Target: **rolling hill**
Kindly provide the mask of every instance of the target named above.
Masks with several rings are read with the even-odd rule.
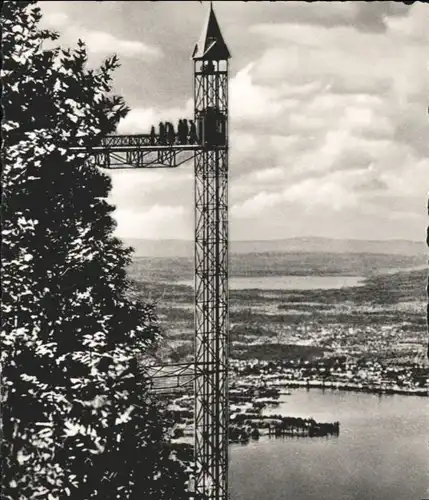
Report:
[[[346,254],[381,254],[424,258],[429,253],[422,236],[422,242],[402,240],[367,240],[335,239],[315,237],[302,237],[285,239],[257,241],[231,241],[231,254],[269,253],[313,253]],[[132,246],[135,251],[135,257],[193,257],[193,242],[184,240],[154,240],[131,238],[122,238],[125,244]]]

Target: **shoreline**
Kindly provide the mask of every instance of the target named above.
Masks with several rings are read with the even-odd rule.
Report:
[[[328,382],[324,383],[319,381],[289,381],[285,383],[273,385],[275,387],[286,389],[291,388],[317,389],[348,392],[362,392],[377,395],[395,395],[408,396],[429,397],[429,388],[415,389],[406,389],[383,387],[378,388],[370,387],[358,384],[346,384],[339,382]]]

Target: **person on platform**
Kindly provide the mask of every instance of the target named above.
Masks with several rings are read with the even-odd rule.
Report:
[[[161,145],[165,145],[166,143],[166,130],[165,126],[163,122],[160,122],[159,125],[159,142]]]
[[[214,65],[212,61],[205,61],[203,64],[202,68],[202,72],[205,73],[213,73],[214,71]]]
[[[189,129],[188,123],[187,119],[183,119],[185,120],[182,120],[183,129],[183,133],[184,139],[183,144],[187,144],[188,141]]]
[[[193,120],[190,120],[189,129],[189,143],[192,144],[197,144],[198,142],[198,138],[197,133],[196,126]]]
[[[186,137],[184,133],[184,124],[182,119],[179,119],[177,131],[178,141],[179,144],[185,144]]]
[[[156,141],[156,137],[155,128],[154,126],[151,127],[150,136],[150,143],[151,145],[155,145]]]
[[[166,125],[167,133],[167,137],[168,143],[169,145],[173,145],[175,142],[175,135],[174,126],[169,122],[168,121]]]

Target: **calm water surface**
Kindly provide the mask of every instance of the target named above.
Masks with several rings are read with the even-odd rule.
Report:
[[[325,289],[338,289],[344,287],[351,287],[362,286],[364,283],[364,278],[360,277],[340,276],[264,276],[262,277],[233,277],[229,279],[229,289],[236,290],[254,289],[267,290],[302,290]],[[191,280],[183,280],[176,283],[193,287],[195,283]]]
[[[230,482],[231,500],[419,500],[429,498],[429,450],[428,446],[429,426],[428,399],[410,396],[389,395],[381,396],[360,393],[323,391],[315,389],[310,391],[300,389],[293,391],[291,396],[283,396],[284,403],[268,412],[307,417],[311,416],[320,421],[340,421],[340,436],[336,438],[263,438],[248,445],[231,445]]]

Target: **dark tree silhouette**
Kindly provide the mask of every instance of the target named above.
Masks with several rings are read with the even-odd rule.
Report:
[[[119,120],[126,115],[127,109],[122,99],[111,94],[111,73],[118,65],[116,57],[109,58],[97,71],[85,69],[87,58],[84,42],[79,41],[76,50],[44,49],[44,42],[52,43],[58,35],[39,30],[40,10],[28,1],[8,1],[3,4],[3,138],[2,215],[3,219],[2,260],[2,401],[3,423],[2,458],[2,500],[37,498],[51,500],[66,499],[184,499],[186,478],[181,462],[174,460],[157,405],[147,397],[147,381],[136,360],[160,336],[153,306],[132,301],[129,295],[129,283],[125,270],[132,252],[113,236],[114,222],[111,215],[114,208],[105,201],[111,187],[110,178],[86,160],[85,155],[70,153],[70,145],[97,143],[101,137],[114,131]]]

